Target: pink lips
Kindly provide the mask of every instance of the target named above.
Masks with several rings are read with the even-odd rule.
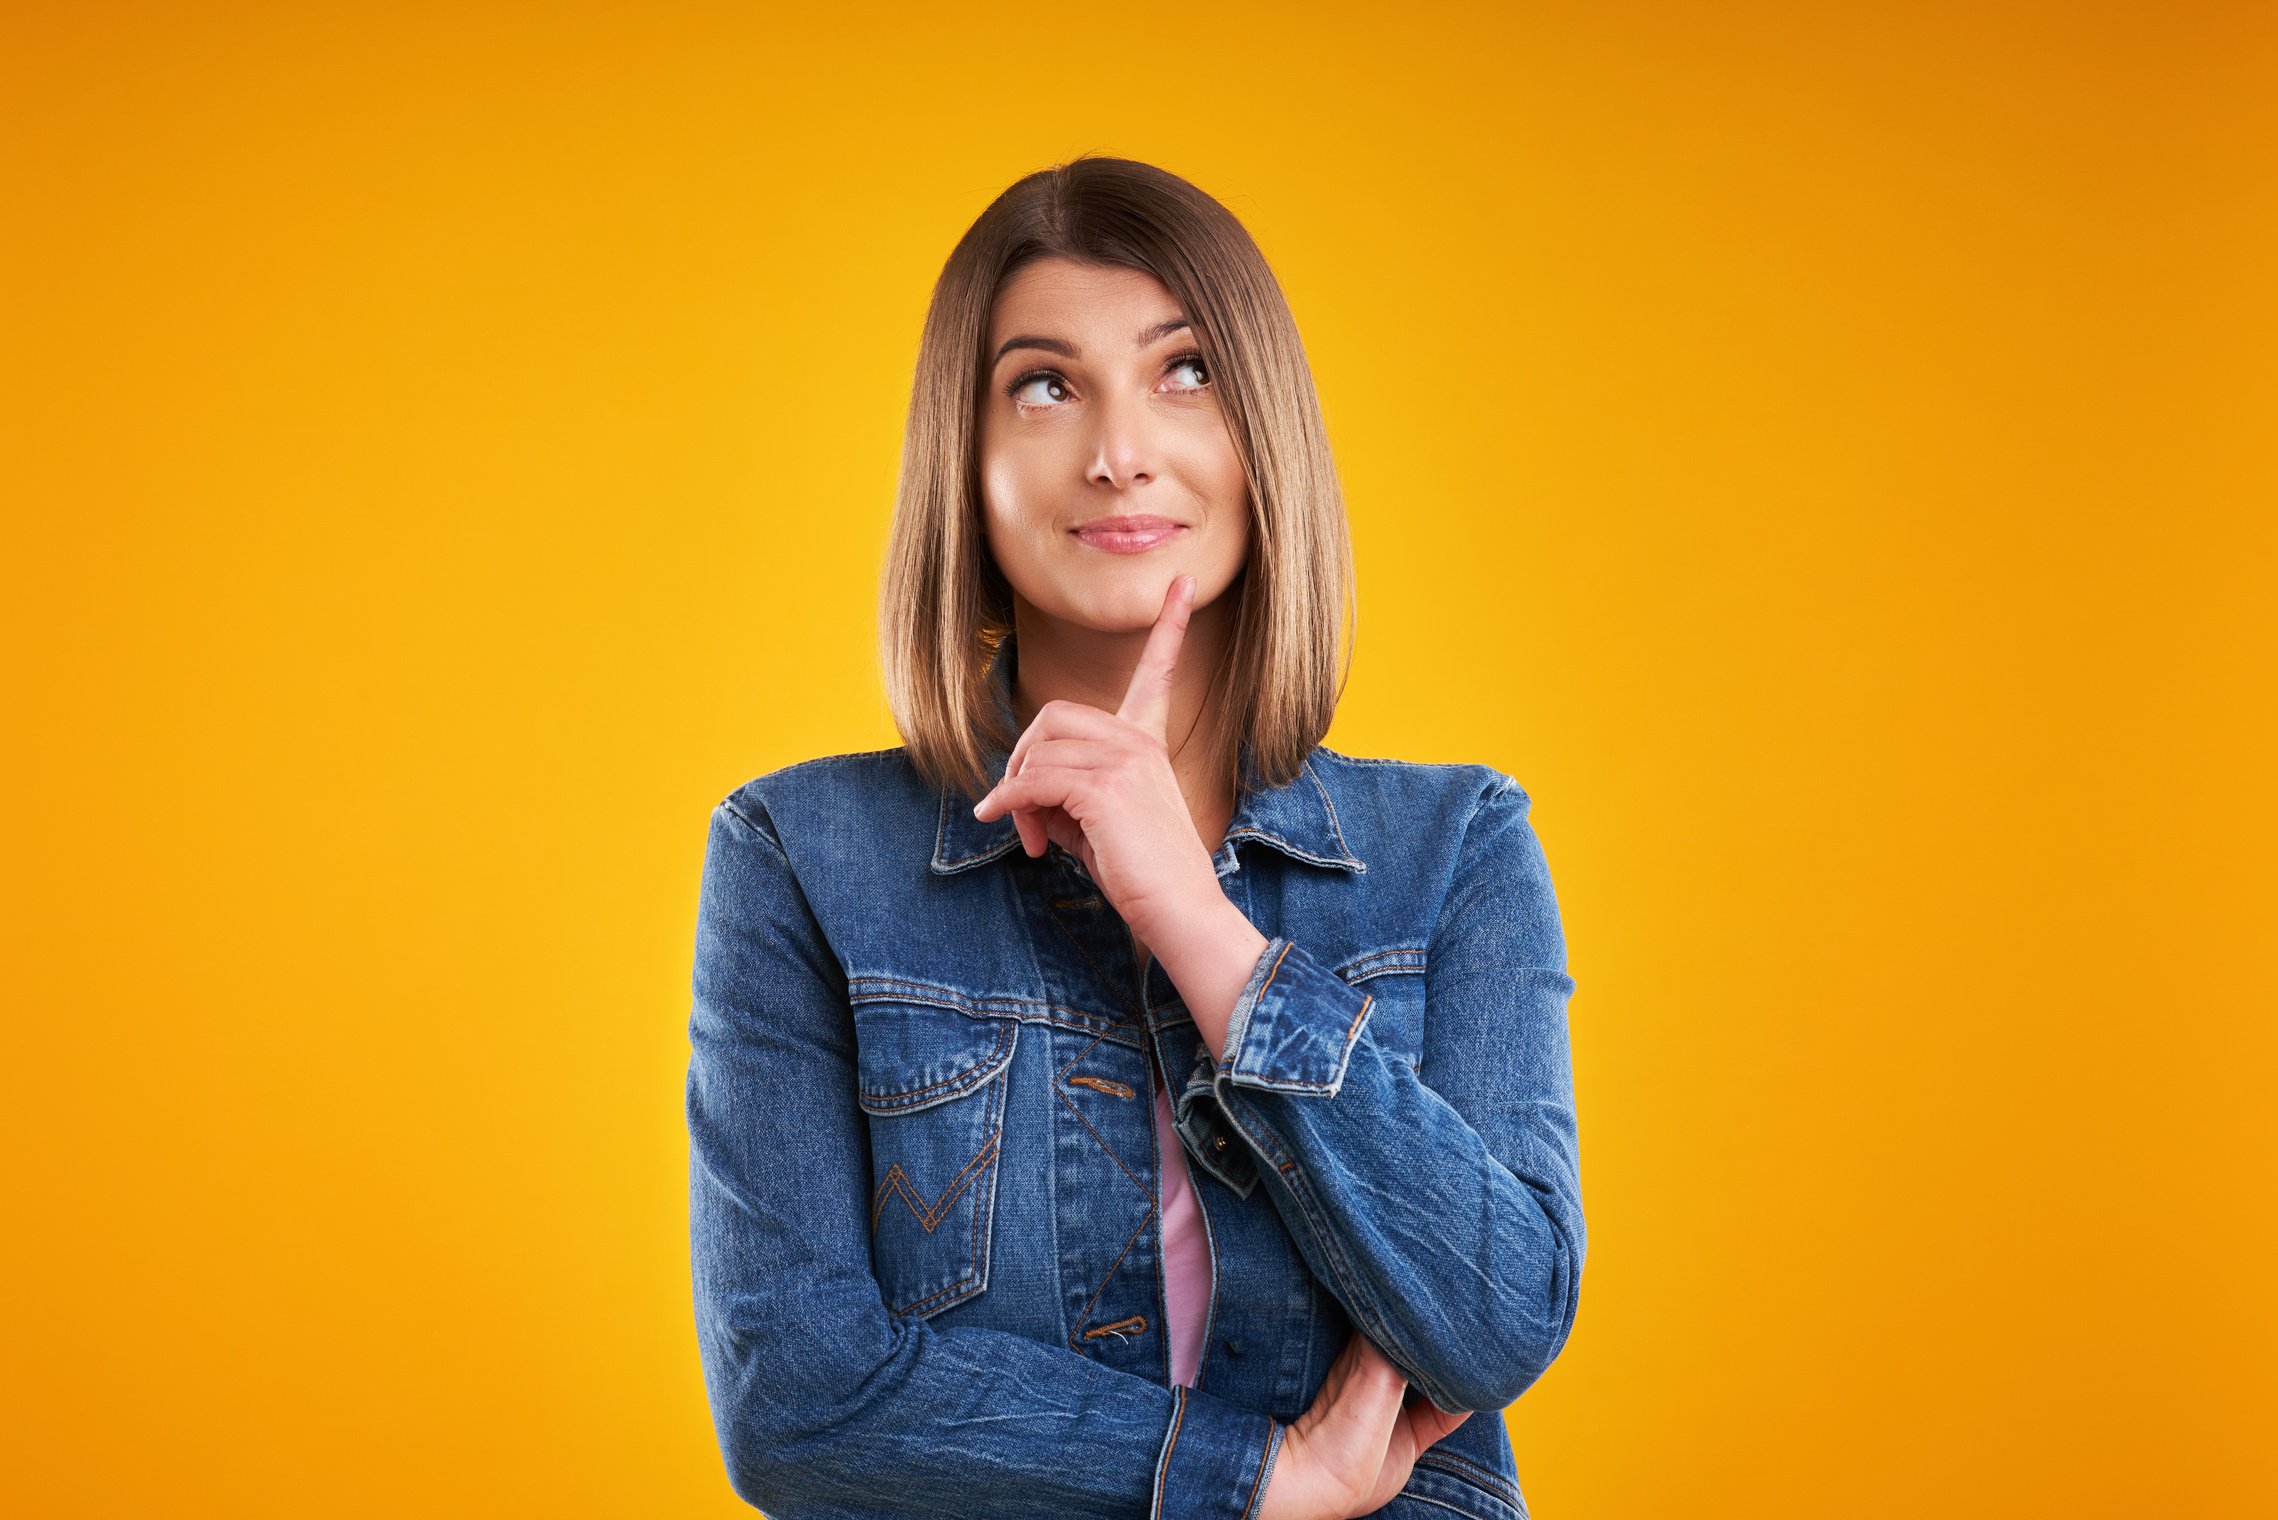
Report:
[[[1075,536],[1089,545],[1113,553],[1137,553],[1162,543],[1182,529],[1182,525],[1169,519],[1155,516],[1120,516],[1100,519],[1074,530]]]

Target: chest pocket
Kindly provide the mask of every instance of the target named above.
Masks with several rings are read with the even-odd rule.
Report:
[[[873,1263],[887,1307],[895,1314],[925,1317],[981,1294],[987,1284],[999,1156],[1011,1064],[1020,1026],[1015,1018],[977,1015],[949,1006],[912,1000],[906,995],[852,1000],[858,1043],[858,1101],[869,1118],[874,1179],[871,1211]]]

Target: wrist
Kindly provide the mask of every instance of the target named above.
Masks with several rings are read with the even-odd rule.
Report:
[[[1314,1469],[1294,1423],[1285,1427],[1283,1438],[1258,1509],[1256,1520],[1343,1520],[1355,1511],[1344,1495]]]
[[[1148,940],[1166,975],[1177,988],[1212,1059],[1223,1060],[1227,1026],[1235,1006],[1270,941],[1221,890],[1213,903],[1198,904],[1159,931],[1162,938]]]

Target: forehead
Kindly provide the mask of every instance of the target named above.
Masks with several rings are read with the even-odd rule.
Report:
[[[1083,264],[1059,256],[1033,261],[1010,276],[999,289],[993,309],[990,338],[993,345],[1016,331],[1106,329],[1127,335],[1147,323],[1176,313],[1176,301],[1159,279],[1144,270]]]

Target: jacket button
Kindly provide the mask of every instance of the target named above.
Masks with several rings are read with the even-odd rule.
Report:
[[[1224,1135],[1220,1135],[1213,1138],[1211,1143],[1214,1150],[1221,1152],[1227,1150],[1228,1140]]]

